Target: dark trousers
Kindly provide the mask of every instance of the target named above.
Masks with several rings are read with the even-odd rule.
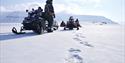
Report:
[[[52,28],[54,19],[53,20],[53,16],[49,16],[45,19],[48,21],[48,28]]]

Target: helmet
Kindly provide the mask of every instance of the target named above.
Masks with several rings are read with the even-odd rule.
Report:
[[[48,4],[52,4],[52,1],[54,0],[47,0],[46,3]]]
[[[44,11],[43,10],[41,7],[38,7],[38,10]]]
[[[28,12],[28,10],[25,11]]]

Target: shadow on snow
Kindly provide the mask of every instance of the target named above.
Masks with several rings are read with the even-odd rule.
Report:
[[[0,41],[13,39],[21,38],[34,36],[38,35],[38,34],[31,32],[27,32],[29,33],[22,34],[16,35],[18,34],[8,33],[1,33],[0,36]]]

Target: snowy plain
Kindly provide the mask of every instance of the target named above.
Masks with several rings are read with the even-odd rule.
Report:
[[[125,27],[121,25],[111,25],[113,24],[108,25],[90,24],[82,23],[82,28],[80,28],[80,30],[73,29],[75,30],[68,30],[64,31],[63,28],[60,28],[52,33],[46,33],[39,35],[36,34],[31,31],[25,31],[28,33],[20,35],[16,35],[11,32],[12,27],[14,26],[18,28],[20,28],[20,24],[18,23],[1,23],[0,26],[0,63],[125,63]]]

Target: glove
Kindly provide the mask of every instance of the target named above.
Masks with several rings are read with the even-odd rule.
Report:
[[[55,14],[53,14],[54,19],[55,18]]]

